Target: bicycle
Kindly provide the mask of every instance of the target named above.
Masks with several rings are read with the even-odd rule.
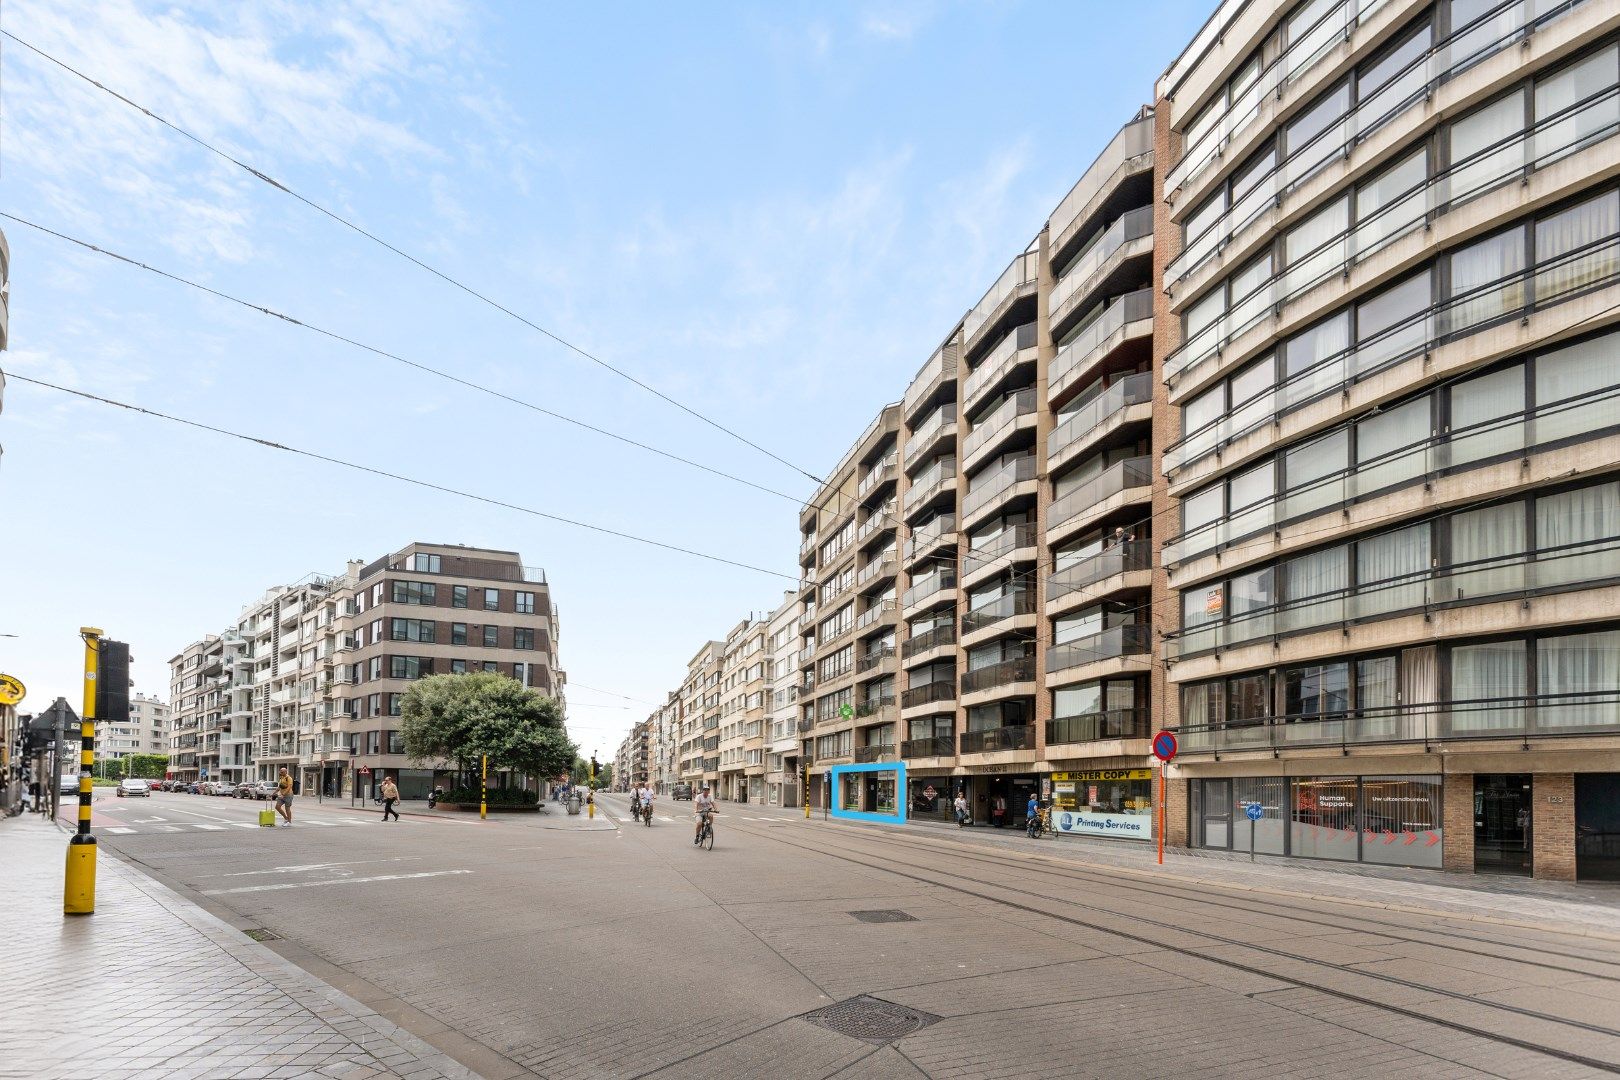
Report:
[[[712,824],[713,810],[701,814],[701,821],[696,840],[696,846],[712,851],[714,843],[714,833]]]

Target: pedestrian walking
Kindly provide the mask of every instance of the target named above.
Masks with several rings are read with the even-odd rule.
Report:
[[[1003,828],[1006,811],[1006,802],[1004,797],[998,794],[993,798],[991,812],[994,828]]]
[[[381,789],[384,808],[383,809],[382,820],[387,821],[391,813],[395,821],[400,821],[400,815],[394,807],[399,798],[399,792],[394,780],[390,775],[384,779]]]
[[[284,818],[283,827],[290,827],[293,823],[292,806],[294,785],[291,775],[284,766],[280,771],[277,784],[276,810]]]
[[[959,828],[964,827],[968,820],[968,805],[964,792],[959,792],[954,801],[954,810],[957,824]]]

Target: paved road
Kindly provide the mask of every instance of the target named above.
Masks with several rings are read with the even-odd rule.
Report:
[[[1108,1076],[1587,1076],[1620,1074],[1620,940],[1555,918],[1533,929],[1168,878],[1074,858],[1059,844],[1004,851],[928,830],[899,831],[805,821],[792,812],[723,806],[714,852],[692,848],[689,804],[661,801],[654,825],[611,828],[625,801],[607,796],[602,818],[408,818],[401,824],[300,799],[294,829],[247,828],[255,804],[164,794],[97,807],[104,843],[241,926],[278,934],[270,946],[486,1076]],[[864,994],[880,1000],[849,1006],[867,1040],[801,1018],[808,1013]],[[1391,903],[1402,902],[1402,884],[1389,882]]]

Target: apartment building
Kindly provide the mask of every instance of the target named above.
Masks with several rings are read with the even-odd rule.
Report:
[[[369,563],[352,561],[341,575],[314,575],[270,589],[242,610],[235,627],[191,644],[171,659],[171,775],[184,779],[272,779],[287,767],[304,794],[330,798],[365,797],[387,772],[396,776],[406,798],[424,794],[433,782],[433,770],[414,766],[405,756],[398,727],[401,696],[411,680],[430,674],[481,671],[499,672],[561,700],[566,680],[558,664],[558,618],[543,571],[525,566],[517,552],[417,543]]]
[[[129,723],[112,724],[98,719],[96,734],[96,754],[101,759],[119,760],[134,754],[159,754],[167,756],[170,752],[170,715],[168,705],[159,699],[138,692],[129,699]]]
[[[687,675],[681,689],[680,779],[695,788],[704,784],[717,785],[719,774],[720,683],[726,643],[712,640],[703,644],[688,662]]]
[[[1165,405],[1159,500],[1164,516],[1166,719],[1183,733],[1172,796],[1173,838],[1201,848],[1249,850],[1249,830],[1232,828],[1249,804],[1264,809],[1252,842],[1261,853],[1565,878],[1620,877],[1620,387],[1612,360],[1620,337],[1620,8],[1603,2],[1342,2],[1299,5],[1226,3],[1158,83],[1159,295],[1155,343]]]
[[[770,659],[766,650],[768,616],[750,614],[727,634],[721,667],[718,784],[716,797],[737,802],[764,802],[766,688]]]
[[[800,636],[799,627],[800,602],[796,590],[784,593],[783,601],[770,616],[767,625],[767,682],[766,689],[764,802],[774,806],[798,805],[802,799],[798,725],[800,713],[798,698],[802,682],[799,659]]]

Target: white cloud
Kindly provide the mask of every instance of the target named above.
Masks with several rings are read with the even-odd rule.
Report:
[[[905,5],[895,5],[869,10],[860,17],[860,26],[863,33],[870,37],[892,41],[908,41],[932,18],[932,12],[928,5],[917,3]]]

